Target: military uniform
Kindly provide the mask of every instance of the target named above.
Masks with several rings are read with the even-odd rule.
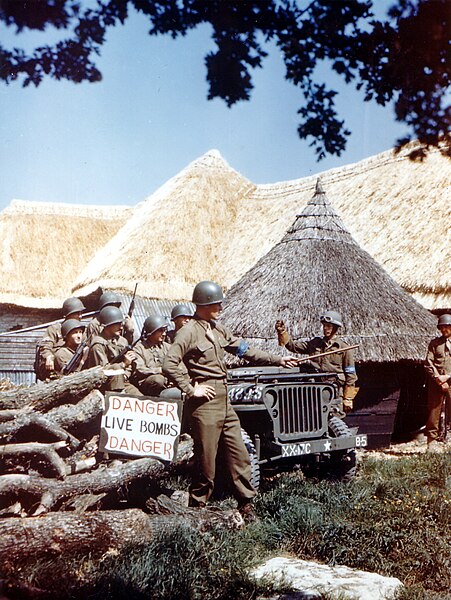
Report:
[[[163,362],[163,371],[187,396],[184,408],[191,423],[191,432],[194,442],[194,453],[197,465],[190,488],[191,503],[196,506],[205,504],[213,491],[218,447],[220,440],[224,449],[226,466],[231,476],[234,494],[240,505],[248,502],[257,494],[250,481],[251,469],[248,454],[242,439],[239,419],[227,397],[225,351],[259,364],[282,364],[282,357],[249,348],[247,343],[235,337],[230,331],[220,324],[213,321],[205,321],[196,316],[180,329]],[[213,386],[217,394],[210,400],[204,397],[194,397],[194,386],[195,382]]]
[[[439,433],[439,425],[441,409],[446,394],[448,405],[451,411],[451,402],[449,390],[447,391],[443,390],[438,381],[437,376],[448,375],[448,384],[451,384],[451,340],[441,336],[431,341],[429,344],[425,361],[425,368],[429,378],[428,393],[428,406],[429,414],[426,426],[426,434],[428,443],[438,439]]]
[[[67,346],[65,345],[57,349],[55,353],[55,370],[58,374],[62,374],[62,371],[66,364],[68,364],[73,357],[76,352]],[[80,360],[80,362],[74,370],[73,372],[77,372],[81,370],[83,366]]]
[[[92,339],[96,336],[100,336],[102,332],[104,327],[99,321],[97,317],[93,317],[93,318],[88,325],[86,331],[86,336],[88,340]],[[126,339],[129,344],[133,344],[134,334],[134,326],[132,320],[127,314],[124,319],[123,330],[123,335]]]
[[[146,341],[140,341],[135,345],[134,349],[137,359],[133,373],[132,382],[143,394],[153,396],[158,396],[162,390],[168,387],[168,381],[162,372],[162,368],[163,360],[171,345],[164,341],[159,344],[150,344]]]
[[[54,355],[57,349],[62,347],[65,343],[61,333],[61,329],[62,323],[54,323],[48,327],[42,339],[39,344],[41,349],[40,353],[45,362],[45,359],[50,355]]]
[[[124,362],[110,364],[128,345],[127,340],[122,336],[115,336],[111,339],[107,339],[102,335],[92,337],[87,358],[83,367],[85,370],[95,366],[109,366],[113,369],[125,370],[125,375],[121,374],[110,378],[104,386],[104,391],[123,391],[135,395],[141,395],[138,389],[129,382],[132,371],[132,365],[125,367]]]

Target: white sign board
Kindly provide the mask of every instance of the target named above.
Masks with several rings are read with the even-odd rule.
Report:
[[[105,398],[105,404],[101,422],[101,431],[99,449],[104,452],[125,454],[133,456],[150,457],[166,461],[173,461],[181,428],[181,403],[171,399],[157,400],[144,397],[137,397],[109,392]]]

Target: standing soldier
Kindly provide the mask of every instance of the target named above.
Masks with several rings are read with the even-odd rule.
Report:
[[[333,310],[328,310],[320,318],[323,330],[323,337],[317,337],[305,342],[293,341],[287,330],[283,321],[277,321],[275,325],[279,340],[279,345],[284,346],[291,352],[295,353],[313,355],[335,350],[339,350],[348,346],[338,336],[338,331],[342,324],[341,314]],[[337,373],[341,393],[337,404],[331,408],[338,417],[342,418],[353,409],[353,401],[357,392],[355,385],[357,378],[353,350],[346,351],[312,359],[312,364],[322,372]]]
[[[440,417],[443,404],[447,403],[448,410],[444,412],[450,414],[451,406],[450,392],[451,376],[451,314],[444,314],[439,317],[437,327],[441,331],[441,336],[434,339],[429,343],[425,363],[425,368],[429,378],[428,393],[428,406],[429,414],[426,426],[426,433],[428,450],[441,450],[438,443],[439,437],[439,431]],[[445,417],[443,434],[445,437],[447,424]]]
[[[218,446],[222,443],[226,468],[230,474],[234,493],[240,511],[247,522],[255,519],[251,502],[256,493],[251,483],[251,469],[248,454],[241,436],[240,422],[227,397],[225,351],[260,364],[273,364],[285,366],[294,366],[295,362],[292,358],[273,355],[263,351],[251,349],[245,341],[237,338],[226,328],[217,322],[222,309],[223,294],[220,285],[210,281],[202,281],[195,286],[192,300],[196,307],[195,315],[178,333],[164,360],[163,371],[186,395],[185,409],[190,420],[196,466],[190,488],[190,506],[204,506],[213,492]]]
[[[103,389],[103,391],[114,391],[123,392],[135,395],[141,395],[139,392],[129,381],[133,368],[133,364],[136,359],[135,353],[131,350],[127,341],[121,334],[123,323],[123,315],[119,308],[114,306],[106,306],[99,312],[99,322],[103,329],[100,334],[92,338],[84,368],[90,368],[96,366],[108,366],[112,369],[116,369],[120,371],[117,376],[111,377]]]
[[[121,303],[121,299],[115,292],[107,291],[100,296],[98,308],[99,312],[107,306],[113,306],[120,309]],[[129,344],[133,344],[134,332],[134,327],[132,319],[127,314],[123,320],[122,336],[125,337]],[[101,334],[103,327],[98,317],[94,317],[88,325],[87,327],[86,334],[89,340],[90,339]]]
[[[38,344],[36,351],[35,370],[38,379],[44,380],[50,377],[55,371],[55,352],[64,345],[64,341],[62,333],[62,324],[69,319],[73,319],[80,320],[83,313],[86,309],[81,300],[75,297],[72,297],[65,300],[62,307],[63,319],[63,323],[54,323],[48,327],[42,339]]]
[[[153,315],[146,318],[143,328],[143,339],[135,345],[134,350],[136,357],[136,362],[132,379],[133,384],[145,395],[158,396],[162,390],[168,387],[169,382],[162,372],[162,366],[164,357],[167,353],[170,347],[169,343],[165,341],[167,326],[166,318],[160,315]]]
[[[68,319],[62,323],[61,329],[61,333],[64,340],[64,345],[56,350],[55,355],[55,371],[59,374],[64,374],[64,368],[73,358],[83,339],[83,336],[86,326],[77,319]],[[85,346],[79,362],[73,370],[73,372],[81,371],[88,352],[88,346]]]
[[[174,340],[175,336],[180,329],[193,317],[193,313],[191,309],[187,305],[183,304],[178,304],[173,307],[171,314],[171,320],[173,321],[175,328],[167,332],[167,341],[171,344]]]

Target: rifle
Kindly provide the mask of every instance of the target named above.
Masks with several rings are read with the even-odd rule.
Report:
[[[82,358],[84,349],[90,343],[90,338],[81,342],[78,347],[71,359],[64,366],[62,370],[62,375],[67,375],[72,373],[76,370],[80,363]]]
[[[5,332],[0,332],[0,336],[9,336],[27,332],[32,331],[38,330],[46,328],[51,325],[64,322],[65,318],[61,318],[52,321],[37,325],[21,329],[13,330]],[[91,311],[93,312],[84,313],[82,316],[82,320],[88,317],[95,315],[98,311]]]
[[[329,355],[346,352],[348,350],[354,349],[360,346],[360,344],[357,344],[353,345],[342,348],[335,350],[328,351],[321,353],[307,356],[307,357],[301,358],[297,358],[295,359],[299,362],[298,363],[310,361],[310,360]]]
[[[110,364],[115,364],[121,362],[126,353],[133,349],[135,345],[144,338],[144,329],[143,329],[139,338],[138,338],[131,344],[129,344],[121,350],[121,352],[108,363]]]
[[[135,285],[134,291],[131,302],[129,308],[128,313],[127,313],[130,318],[132,317],[135,307],[135,298],[138,285],[138,281]]]

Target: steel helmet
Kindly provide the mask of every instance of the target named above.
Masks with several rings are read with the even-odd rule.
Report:
[[[121,300],[119,296],[115,292],[109,291],[105,291],[100,297],[98,306],[99,310],[106,306],[114,306],[119,307],[121,304]]]
[[[62,308],[63,316],[66,317],[72,314],[82,312],[86,310],[86,308],[80,299],[75,297],[67,298],[63,303]]]
[[[143,331],[148,335],[150,335],[159,329],[167,329],[167,321],[165,316],[159,315],[152,315],[148,317],[144,320]]]
[[[203,281],[198,283],[195,287],[193,291],[192,302],[197,305],[203,306],[217,303],[221,303],[224,299],[223,293],[221,287],[217,283],[210,281]]]
[[[64,321],[61,326],[61,333],[63,338],[65,339],[68,334],[75,329],[85,329],[85,325],[78,320],[76,319],[69,319],[65,321]]]
[[[171,320],[173,320],[178,317],[183,316],[192,317],[193,315],[191,308],[184,304],[178,304],[173,307],[173,308],[171,312]]]
[[[438,321],[437,328],[440,328],[442,326],[447,325],[451,325],[451,314],[443,314],[439,317]]]
[[[123,316],[121,311],[118,307],[112,306],[105,306],[100,312],[98,316],[99,322],[106,327],[110,325],[123,322]]]
[[[326,311],[321,315],[320,319],[321,323],[329,323],[338,327],[342,327],[342,319],[340,313],[337,312],[332,310],[328,310],[330,311]]]

